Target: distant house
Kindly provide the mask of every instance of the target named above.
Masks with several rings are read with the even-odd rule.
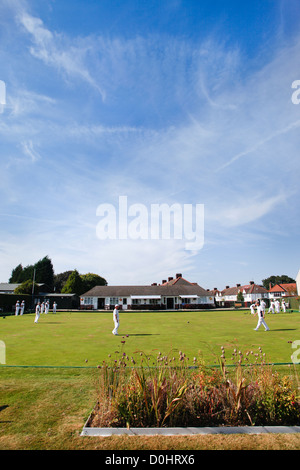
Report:
[[[178,273],[175,278],[169,276],[168,280],[163,280],[161,284],[154,283],[150,285],[120,286],[96,286],[80,297],[80,309],[99,309],[104,310],[113,309],[117,303],[123,310],[131,309],[132,310],[141,310],[180,309],[189,308],[193,309],[200,308],[208,308],[214,306],[214,299],[211,294],[196,283],[189,282]]]
[[[5,283],[0,283],[0,294],[13,294],[15,289],[21,284],[13,283],[15,284]]]
[[[22,284],[20,283],[0,283],[0,294],[4,294],[2,293],[9,294],[14,294],[14,290]],[[37,283],[37,284],[39,287],[39,292],[42,293],[47,293],[49,290],[48,286],[46,284],[42,283]]]
[[[268,299],[268,290],[263,287],[263,286],[255,284],[253,280],[248,285],[244,285],[238,284],[234,287],[227,286],[224,290],[220,291],[216,289],[215,294],[215,299],[217,303],[221,306],[230,306],[238,301],[238,296],[239,292],[243,295],[245,306],[249,306],[252,302],[261,299]]]
[[[292,296],[296,296],[297,294],[297,284],[295,283],[285,283],[281,284],[277,284],[272,287],[270,287],[269,292],[269,298],[283,297]]]

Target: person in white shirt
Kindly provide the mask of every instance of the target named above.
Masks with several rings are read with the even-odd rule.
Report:
[[[269,313],[271,312],[273,314],[275,313],[274,308],[275,310],[275,305],[274,300],[271,300],[270,305],[268,312]]]
[[[23,315],[24,314],[25,306],[25,301],[24,300],[21,302],[20,315]]]
[[[286,304],[284,299],[282,299],[281,305],[283,312],[286,312]]]
[[[38,302],[36,306],[35,312],[36,314],[34,323],[37,323],[40,317],[41,309],[40,302]]]
[[[119,319],[119,315],[118,308],[119,310],[119,305],[115,305],[115,310],[114,308],[113,314],[114,328],[112,332],[114,335],[118,335]]]
[[[256,332],[260,327],[262,324],[265,328],[265,331],[269,331],[269,328],[264,319],[265,314],[258,300],[257,305],[257,309],[258,321],[257,325],[255,329]]]
[[[40,310],[40,313],[43,314],[44,312],[45,306],[45,302],[42,302]]]
[[[279,300],[276,300],[275,303],[275,309],[276,313],[280,313],[280,304]]]
[[[250,306],[250,310],[251,314],[255,314],[255,303],[253,302]]]
[[[15,308],[15,314],[16,316],[19,315],[20,305],[19,301],[17,301]]]
[[[45,306],[45,314],[48,314],[49,310],[49,301],[46,301]]]
[[[262,308],[264,315],[265,315],[266,304],[264,300],[262,299],[260,302],[260,304]]]
[[[57,305],[55,301],[54,300],[53,307],[53,313],[55,314],[56,313]]]

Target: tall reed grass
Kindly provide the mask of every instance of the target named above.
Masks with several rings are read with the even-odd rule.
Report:
[[[260,348],[255,352],[249,351],[244,354],[240,351],[234,350],[231,355],[230,367],[227,363],[225,350],[222,346],[218,368],[207,367],[199,358],[189,358],[181,351],[171,351],[166,355],[160,352],[150,356],[138,350],[134,355],[129,358],[125,352],[125,339],[123,338],[121,348],[99,366],[97,372],[97,404],[91,418],[90,426],[103,427],[163,427],[190,426],[285,425],[300,425],[300,409],[299,382],[296,369],[288,375],[282,376],[266,363],[265,356]]]

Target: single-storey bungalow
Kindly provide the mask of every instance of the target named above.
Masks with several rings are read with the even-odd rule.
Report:
[[[214,299],[210,292],[207,291],[196,283],[189,282],[178,273],[175,278],[169,276],[168,280],[163,280],[161,284],[154,283],[150,285],[122,286],[96,286],[81,296],[80,305],[80,309],[108,310],[113,309],[117,303],[122,310],[143,310],[180,309],[189,308],[193,309],[200,308],[208,308],[214,306]]]

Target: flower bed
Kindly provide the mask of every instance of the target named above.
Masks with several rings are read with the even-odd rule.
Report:
[[[190,359],[183,353],[165,355],[158,353],[156,357],[146,356],[142,351],[129,358],[123,350],[126,341],[122,341],[121,350],[115,352],[115,356],[97,368],[97,388],[98,398],[96,406],[89,420],[89,427],[131,427],[194,427],[217,426],[291,426],[300,424],[300,404],[297,375],[281,376],[265,363],[265,358],[260,348],[257,353],[233,351],[234,368],[227,366],[224,347],[222,349],[218,368],[207,367],[196,358]]]

